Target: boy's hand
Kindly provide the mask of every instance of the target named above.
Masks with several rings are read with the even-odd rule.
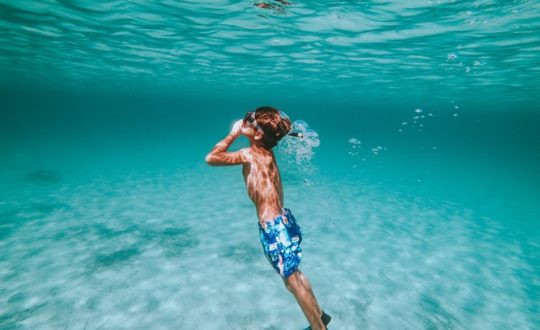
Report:
[[[243,125],[243,119],[239,119],[241,120],[236,121],[233,126],[231,130],[230,135],[236,137],[240,136]]]

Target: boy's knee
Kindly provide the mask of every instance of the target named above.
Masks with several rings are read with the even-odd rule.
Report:
[[[300,285],[302,285],[299,278],[299,274],[300,273],[296,272],[284,279],[284,283],[288,291],[289,291],[294,294],[300,290]]]
[[[290,292],[294,294],[295,292],[295,290],[293,286],[286,280],[284,282],[286,289]]]

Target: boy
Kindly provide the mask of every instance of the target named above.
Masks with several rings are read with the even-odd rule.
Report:
[[[291,211],[283,206],[283,189],[277,164],[272,148],[291,130],[292,124],[288,117],[282,112],[272,107],[266,106],[257,108],[255,112],[248,112],[244,119],[236,121],[229,135],[217,144],[206,157],[206,162],[211,165],[243,165],[243,174],[249,197],[255,205],[259,221],[259,233],[265,255],[273,267],[281,276],[287,289],[293,294],[310,324],[308,329],[319,330],[325,329],[331,318],[322,311],[313,293],[310,283],[307,278],[298,268],[301,258],[301,250],[300,245],[302,238],[301,232]],[[244,135],[249,139],[250,147],[233,152],[226,151],[239,135]]]

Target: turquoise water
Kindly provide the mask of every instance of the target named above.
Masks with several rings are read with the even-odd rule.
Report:
[[[262,10],[252,2],[206,1],[36,1],[0,2],[0,329],[301,329],[308,325],[298,306],[267,262],[259,245],[256,212],[247,196],[239,167],[210,167],[203,162],[207,152],[228,133],[234,120],[256,107],[269,104],[284,110],[293,120],[304,119],[319,135],[321,145],[313,149],[293,147],[285,141],[276,149],[285,191],[285,203],[294,213],[304,232],[302,270],[309,277],[321,306],[333,316],[331,329],[532,329],[540,328],[540,112],[540,55],[540,3],[536,1],[387,1],[295,3]],[[243,136],[232,146],[232,150],[248,145]]]

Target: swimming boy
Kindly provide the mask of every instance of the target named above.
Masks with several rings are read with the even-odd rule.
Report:
[[[283,207],[283,189],[279,172],[274,153],[272,149],[291,129],[292,125],[290,119],[282,112],[272,107],[264,106],[246,114],[245,118],[236,122],[228,136],[218,143],[206,157],[206,162],[211,165],[238,165],[242,164],[244,180],[247,188],[248,195],[255,205],[259,221],[259,233],[264,252],[269,262],[282,278],[286,287],[295,297],[310,325],[308,329],[319,330],[325,329],[331,318],[322,311],[315,297],[308,279],[298,268],[300,263],[302,250],[300,246],[302,235],[295,218],[290,209]],[[239,135],[244,135],[249,139],[250,147],[244,148],[234,152],[226,151]]]

